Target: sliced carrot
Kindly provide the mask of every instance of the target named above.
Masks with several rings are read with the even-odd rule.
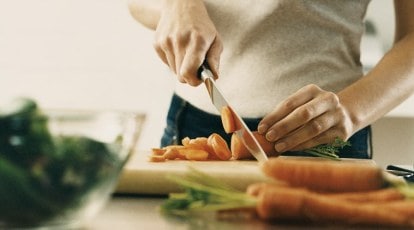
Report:
[[[191,139],[188,137],[186,137],[182,139],[181,142],[183,146],[185,146],[189,145]]]
[[[151,151],[152,155],[161,156],[165,153],[166,150],[162,148],[152,148]]]
[[[364,163],[358,163],[347,161],[333,161],[311,158],[307,159],[291,157],[279,157],[275,158],[271,158],[262,165],[262,169],[265,174],[274,179],[284,181],[294,187],[305,187],[312,190],[330,192],[342,192],[365,191],[374,190],[382,188],[386,185],[386,182],[381,169],[375,165]]]
[[[167,160],[162,156],[160,155],[152,155],[150,156],[149,157],[149,161],[152,162],[163,162]]]
[[[174,148],[170,148],[166,150],[163,156],[165,159],[170,160],[180,159],[181,158],[178,149]]]
[[[224,130],[227,133],[232,133],[236,131],[236,125],[234,119],[233,112],[229,106],[223,106],[221,110],[221,119]]]
[[[180,154],[184,155],[187,160],[202,161],[204,161],[208,159],[208,157],[209,153],[206,151],[201,149],[197,149],[185,148],[186,149],[181,149],[179,150]]]
[[[220,160],[228,160],[231,158],[232,154],[228,146],[226,141],[218,134],[216,133],[212,133],[208,138],[208,144],[215,154]]]
[[[252,155],[243,143],[241,139],[239,138],[237,134],[233,133],[232,137],[231,138],[231,149],[232,155],[234,159],[252,159],[253,157]],[[258,131],[253,131],[255,132],[252,132],[254,136],[264,151],[268,156],[277,156],[281,154],[277,152],[274,147],[274,143],[267,141],[265,137],[257,132]]]

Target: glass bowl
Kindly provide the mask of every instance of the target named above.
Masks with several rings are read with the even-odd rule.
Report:
[[[46,110],[41,112],[37,107],[26,109],[20,108],[0,113],[0,229],[49,229],[64,229],[81,227],[85,222],[96,214],[110,197],[117,183],[118,178],[122,169],[135,147],[142,127],[145,120],[145,114],[135,113],[103,111]]]

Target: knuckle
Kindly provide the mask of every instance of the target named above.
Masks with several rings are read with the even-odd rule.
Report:
[[[339,105],[339,98],[335,93],[331,92],[326,92],[325,95],[326,100],[330,102],[331,104],[335,105]]]
[[[300,113],[300,117],[301,116],[303,120],[308,121],[312,119],[314,117],[315,113],[315,109],[313,107],[309,106],[304,108],[303,109]]]
[[[287,100],[283,105],[283,106],[285,109],[285,110],[289,111],[293,111],[296,107],[295,103],[291,100]]]
[[[317,92],[321,91],[321,88],[315,84],[310,84],[306,86],[308,90],[310,90],[312,92]]]
[[[313,134],[317,134],[321,133],[324,129],[324,126],[320,121],[314,120],[312,121],[311,121],[310,125],[310,129]]]

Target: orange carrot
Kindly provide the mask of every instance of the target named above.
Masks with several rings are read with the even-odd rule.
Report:
[[[332,161],[321,159],[311,158],[307,159],[291,157],[278,157],[270,159],[262,165],[262,169],[265,174],[274,179],[284,181],[290,185],[296,187],[305,187],[311,190],[330,192],[342,192],[365,191],[374,190],[382,188],[386,185],[386,182],[381,169],[375,165],[363,163],[359,163],[343,161]]]
[[[229,106],[223,106],[221,110],[221,119],[224,130],[227,133],[232,133],[236,131],[236,126],[233,115],[233,112]]]
[[[212,133],[208,138],[208,144],[215,154],[220,160],[228,160],[231,158],[232,154],[226,142],[219,134],[215,133]]]
[[[152,155],[161,156],[165,153],[166,150],[162,148],[152,148],[151,151]]]
[[[259,217],[263,219],[301,220],[315,221],[321,223],[340,223],[382,226],[405,227],[414,227],[414,221],[409,213],[404,214],[402,211],[395,212],[393,209],[384,207],[383,203],[358,203],[329,197],[324,195],[309,191],[305,189],[285,187],[281,187],[264,189],[257,195],[258,199],[258,204],[256,208]]]
[[[164,156],[156,155],[152,155],[150,156],[149,157],[149,161],[152,162],[162,162],[166,161],[165,157]]]
[[[386,202],[404,200],[405,196],[396,188],[385,188],[381,189],[369,191],[350,192],[328,193],[320,193],[330,198],[338,199],[343,200],[355,202],[365,202],[363,203],[372,202],[377,202],[375,203]],[[261,183],[257,183],[249,185],[247,189],[246,193],[256,197],[263,190],[268,189],[277,189],[281,187],[285,187],[289,185],[282,183],[275,183],[263,182]]]
[[[234,132],[231,138],[231,149],[232,155],[234,159],[252,159],[253,157],[241,140],[237,135]],[[265,137],[257,132],[258,131],[253,131],[255,132],[252,132],[254,136],[267,155],[272,156],[277,156],[281,153],[277,153],[274,147],[274,143],[267,141]]]
[[[183,158],[180,154],[177,148],[167,148],[163,156],[166,160],[170,160],[181,159]]]
[[[387,202],[394,201],[403,200],[406,198],[405,197],[398,189],[394,188],[384,188],[384,189],[362,192],[351,192],[339,193],[335,193],[325,194],[330,197],[349,201],[358,202],[365,202],[363,203],[370,202]]]
[[[208,159],[208,157],[209,153],[207,151],[200,149],[182,148],[184,149],[180,149],[179,151],[181,155],[185,156],[185,159],[189,160],[200,161],[204,161]]]

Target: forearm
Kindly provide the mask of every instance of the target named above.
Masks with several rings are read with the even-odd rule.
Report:
[[[370,124],[383,116],[410,96],[414,91],[414,33],[411,32],[398,41],[376,66],[376,67],[365,76],[353,84],[341,91],[338,95],[341,102],[345,105],[354,124],[354,132]]]
[[[129,0],[128,3],[129,10],[134,19],[146,27],[150,29],[155,30],[157,26],[160,16],[162,5],[162,1],[164,0]]]

